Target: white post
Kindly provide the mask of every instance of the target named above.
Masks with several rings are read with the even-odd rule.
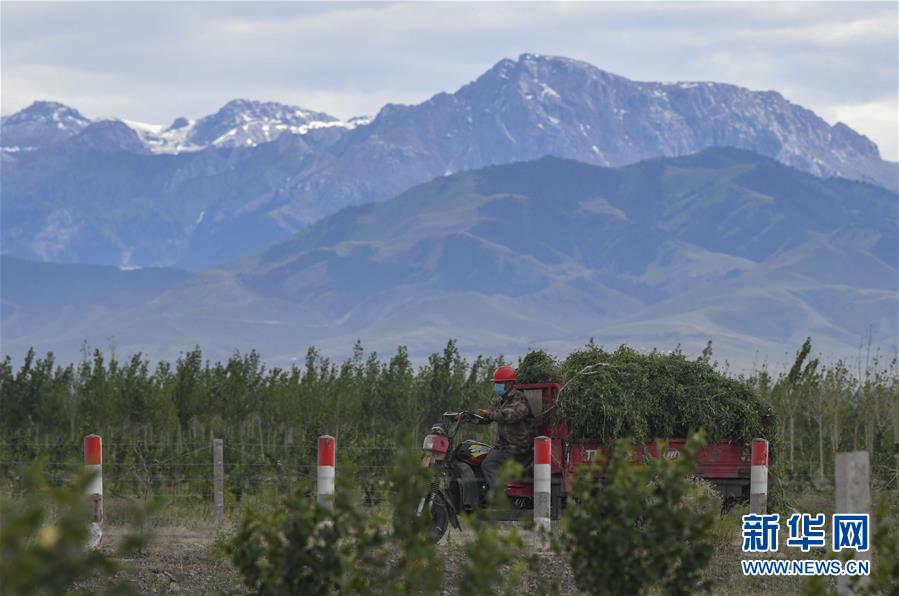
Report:
[[[551,534],[551,440],[545,436],[539,436],[534,439],[534,482],[533,486],[534,496],[534,517],[535,531],[538,535],[538,541],[544,547],[548,545]]]
[[[83,444],[85,469],[91,476],[86,492],[91,505],[92,514],[90,527],[89,548],[98,548],[102,540],[103,502],[102,461],[102,440],[99,435],[85,435]]]
[[[224,517],[224,481],[223,458],[223,439],[213,439],[214,490],[214,502],[216,523],[219,527],[223,523]]]
[[[317,499],[320,504],[327,507],[333,507],[333,496],[335,492],[335,438],[329,435],[319,436],[318,443],[317,494]]]
[[[867,451],[857,451],[845,453],[837,453],[835,461],[835,512],[840,513],[849,513],[870,514],[870,472],[869,455]],[[856,593],[850,586],[851,576],[838,576],[837,581],[838,593],[842,595]],[[856,582],[856,589],[861,590],[868,584],[869,576],[860,576],[853,578]],[[870,547],[866,552],[853,552],[853,559],[870,561],[871,553]]]
[[[752,442],[750,484],[750,513],[755,514],[767,514],[768,479],[768,441],[764,439],[754,439]]]

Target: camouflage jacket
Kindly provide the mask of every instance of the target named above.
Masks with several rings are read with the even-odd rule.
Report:
[[[533,447],[536,420],[532,414],[526,398],[522,392],[513,388],[494,402],[490,419],[498,424],[498,440],[495,447],[508,452],[520,460],[526,459]]]

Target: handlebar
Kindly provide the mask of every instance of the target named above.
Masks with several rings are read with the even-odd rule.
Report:
[[[453,421],[473,420],[477,423],[488,420],[488,418],[478,415],[475,411],[470,411],[448,412],[444,412],[443,416]]]

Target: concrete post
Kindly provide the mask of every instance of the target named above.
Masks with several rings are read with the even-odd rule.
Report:
[[[214,494],[215,520],[217,525],[221,526],[224,520],[224,479],[223,456],[223,439],[213,439],[213,466]]]
[[[871,513],[870,508],[871,497],[870,488],[870,472],[869,455],[867,451],[857,451],[845,453],[837,453],[835,461],[835,491],[836,503],[835,512],[840,513]],[[854,578],[847,576],[838,576],[837,581],[838,594],[847,595],[855,593],[850,586],[850,579],[854,579],[855,589],[861,589],[868,585],[869,576],[861,576]],[[852,552],[855,560],[871,560],[871,548],[865,552]]]
[[[333,507],[333,498],[335,491],[335,465],[336,447],[334,437],[327,435],[319,436],[318,443],[317,491],[317,499],[320,505],[329,507]]]
[[[768,441],[764,439],[753,439],[752,443],[751,460],[750,487],[750,514],[767,514],[768,478]]]
[[[545,436],[535,437],[534,444],[534,482],[533,486],[534,496],[534,517],[535,531],[538,535],[538,539],[542,546],[547,546],[551,535],[551,440]]]
[[[92,475],[86,491],[91,507],[91,520],[89,538],[89,547],[94,549],[99,547],[103,537],[101,525],[103,518],[103,492],[102,469],[102,440],[100,436],[91,434],[84,437],[83,446],[85,470]]]

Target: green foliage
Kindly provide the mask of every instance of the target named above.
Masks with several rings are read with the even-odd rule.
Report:
[[[411,456],[402,459],[391,474],[390,484],[395,512],[391,532],[387,520],[371,511],[366,511],[353,500],[349,485],[339,487],[332,507],[322,507],[306,492],[298,491],[282,505],[271,510],[252,510],[247,512],[228,549],[248,588],[255,593],[271,595],[307,593],[388,594],[432,593],[438,591],[442,580],[442,568],[438,562],[436,548],[431,537],[429,518],[415,515],[419,499],[427,492],[427,477]]]
[[[899,595],[899,497],[893,495],[892,507],[886,498],[880,505],[874,519],[874,525],[871,538],[873,558],[873,566],[869,588],[870,594],[880,594]]]
[[[86,476],[79,477],[69,486],[48,486],[43,479],[43,472],[39,466],[31,466],[23,477],[23,493],[20,498],[3,497],[0,501],[0,590],[3,594],[68,593],[76,590],[75,583],[94,578],[105,578],[110,593],[127,593],[127,586],[109,581],[119,568],[112,559],[99,550],[92,550],[87,547],[90,515],[85,490],[90,479]],[[141,545],[133,536],[125,540],[127,548]]]
[[[705,359],[689,360],[680,352],[642,354],[623,345],[612,354],[592,345],[568,355],[562,365],[564,384],[558,404],[558,414],[571,422],[574,438],[593,438],[609,442],[621,437],[631,437],[638,441],[656,438],[682,437],[699,430],[705,431],[712,441],[735,440],[747,442],[757,436],[764,436],[763,417],[771,412],[750,385],[742,380],[730,378],[718,371]]]
[[[865,450],[869,452],[875,482],[884,487],[894,486],[899,478],[899,462],[893,446],[899,442],[899,360],[895,357],[886,359],[870,347],[861,351],[857,362],[852,365],[841,360],[827,365],[813,356],[812,342],[808,338],[799,349],[789,371],[772,380],[764,367],[750,380],[762,398],[777,412],[776,424],[768,434],[775,444],[772,473],[785,479],[801,490],[805,484],[819,486],[833,473],[834,454],[844,451]]]
[[[257,510],[248,512],[233,540],[232,561],[244,578],[245,585],[255,593],[263,595],[296,594],[325,594],[337,589],[342,583],[345,566],[345,555],[341,543],[353,514],[344,508],[344,501],[340,499],[334,514],[298,491],[294,496],[287,500],[283,507],[272,510]]]
[[[431,356],[424,366],[414,367],[404,346],[386,361],[356,345],[352,358],[337,364],[311,347],[303,364],[286,369],[267,367],[256,352],[234,355],[225,362],[208,362],[197,348],[172,362],[160,362],[154,367],[139,354],[123,363],[96,350],[77,364],[58,366],[52,354],[40,359],[31,350],[17,369],[8,356],[0,361],[0,479],[12,481],[20,474],[20,463],[44,456],[50,463],[45,471],[52,482],[59,482],[72,468],[81,466],[80,444],[85,433],[103,435],[106,490],[112,496],[137,497],[148,503],[155,496],[190,494],[203,503],[212,495],[211,476],[205,472],[209,462],[211,437],[224,439],[224,458],[228,471],[227,500],[238,504],[246,495],[273,489],[285,494],[294,480],[310,479],[316,437],[328,433],[339,439],[341,464],[357,463],[359,475],[373,476],[397,448],[417,447],[421,436],[447,409],[486,407],[492,400],[491,374],[498,359],[480,357],[470,360],[461,357],[454,342],[448,342],[444,350]],[[396,428],[407,429],[414,439],[397,439]],[[375,485],[367,480],[360,483],[367,488]]]
[[[57,363],[52,354],[40,357],[30,350],[16,366],[8,355],[0,361],[0,482],[15,482],[23,463],[45,457],[48,482],[59,485],[81,464],[80,440],[89,432],[103,435],[107,495],[139,498],[146,503],[165,495],[167,508],[186,501],[209,502],[212,489],[208,468],[211,436],[224,439],[228,507],[265,491],[284,495],[295,480],[310,479],[317,435],[330,434],[339,439],[341,464],[356,463],[360,488],[376,503],[379,470],[398,448],[413,448],[442,411],[486,407],[493,399],[490,375],[502,358],[463,358],[452,341],[417,367],[403,346],[387,359],[356,345],[350,358],[337,363],[310,347],[304,361],[286,369],[266,366],[257,353],[235,354],[224,362],[210,362],[196,349],[171,362],[152,363],[139,354],[124,360],[95,351],[76,364]],[[746,378],[728,375],[712,361],[710,345],[696,362],[681,354],[639,353],[624,347],[610,353],[592,344],[569,355],[561,364],[540,350],[524,356],[518,373],[522,381],[563,380],[557,413],[571,420],[575,436],[610,441],[625,435],[637,440],[683,436],[702,427],[712,440],[766,437],[772,442],[772,503],[795,483],[820,482],[832,475],[834,453],[862,449],[870,452],[873,473],[880,484],[895,486],[899,465],[892,447],[899,439],[899,361],[882,359],[876,351],[860,354],[859,363],[819,363],[809,341],[799,349],[794,365],[776,374],[763,367]],[[491,426],[473,432],[490,442]],[[408,429],[411,439],[397,438],[396,428]],[[772,411],[771,427],[759,420]]]
[[[482,510],[466,517],[466,522],[474,534],[473,538],[465,543],[464,551],[467,557],[461,562],[458,589],[458,594],[516,594],[520,592],[521,584],[526,573],[536,574],[537,559],[517,529],[500,529],[488,521],[486,512]],[[511,459],[505,462],[499,472],[498,478],[489,495],[488,501],[502,507],[506,502],[505,487],[508,480],[521,478],[524,466]]]
[[[534,350],[527,353],[520,362],[517,371],[517,382],[522,384],[549,383],[562,383],[562,374],[559,363],[554,357],[541,350]]]
[[[618,443],[607,465],[581,468],[569,499],[575,501],[564,516],[560,548],[569,557],[578,587],[591,594],[642,594],[654,588],[665,594],[690,594],[710,588],[701,575],[713,553],[712,531],[717,512],[710,507],[697,506],[695,502],[703,499],[690,479],[697,453],[704,442],[699,435],[689,438],[680,457],[672,460],[648,458],[639,466],[632,465],[633,443],[624,439]]]
[[[431,593],[439,591],[443,578],[442,563],[432,536],[431,519],[426,515],[416,515],[420,500],[429,490],[430,473],[420,465],[420,456],[418,452],[408,451],[399,456],[389,475],[390,500],[393,511],[392,535],[382,536],[390,545],[386,552],[386,562],[376,556],[371,558],[370,570],[363,573],[364,582],[357,582],[357,593],[411,594],[422,593]]]
[[[893,503],[886,497],[882,498],[876,513],[872,518],[873,524],[871,531],[871,547],[872,563],[871,572],[866,585],[861,585],[860,576],[851,577],[849,583],[850,592],[863,596],[899,595],[899,514],[899,502],[894,495],[891,495]],[[802,587],[803,595],[808,596],[831,596],[837,594],[837,590],[822,576],[814,576],[806,579]],[[830,558],[837,558],[845,562],[853,556],[851,552],[828,553]]]
[[[336,516],[299,491],[275,510],[249,510],[228,546],[233,563],[243,577],[246,587],[256,594],[330,593],[340,586],[344,570],[342,554],[339,549],[340,533],[343,528],[343,519],[335,523]]]
[[[415,515],[421,497],[429,491],[427,471],[419,467],[416,456],[408,454],[391,470],[389,482],[393,512],[392,525],[375,511],[363,509],[353,500],[348,486],[338,487],[333,508],[320,507],[308,493],[299,492],[276,509],[248,512],[227,548],[247,587],[255,593],[271,595],[305,593],[387,594],[431,594],[440,592],[443,582],[443,563],[433,539],[428,515]],[[535,557],[527,553],[528,547],[517,530],[501,530],[475,514],[464,521],[474,536],[464,544],[465,557],[459,564],[458,589],[462,594],[516,594],[526,573],[534,571]],[[521,466],[509,461],[500,475],[507,478],[521,473]]]
[[[458,594],[504,594],[513,595],[519,593],[520,585],[525,575],[535,562],[533,555],[526,554],[528,546],[517,530],[505,531],[473,517],[470,520],[470,525],[475,534],[473,539],[465,543],[464,550],[466,557],[462,562],[458,586]]]

